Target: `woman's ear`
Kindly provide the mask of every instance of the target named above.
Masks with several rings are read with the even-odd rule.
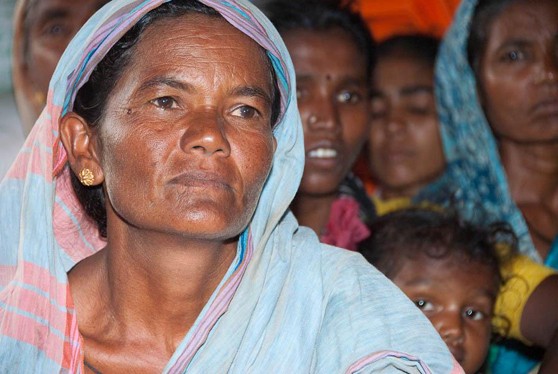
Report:
[[[101,184],[104,180],[104,174],[99,160],[97,156],[96,148],[92,137],[93,135],[91,130],[85,119],[73,112],[68,112],[60,121],[59,127],[61,140],[66,150],[68,157],[68,161],[72,170],[84,185],[91,186]]]

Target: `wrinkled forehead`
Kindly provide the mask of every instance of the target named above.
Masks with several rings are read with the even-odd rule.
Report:
[[[62,115],[71,110],[78,90],[88,79],[96,65],[100,62],[116,42],[146,14],[169,0],[116,0],[108,3],[88,21],[72,41],[64,54],[55,74],[54,81],[60,78],[60,73],[65,79],[65,87],[57,87],[65,90],[63,102],[57,104],[62,105]],[[281,97],[281,117],[284,113],[287,105],[290,82],[286,65],[281,52],[275,41],[279,37],[267,19],[254,7],[248,3],[244,3],[232,1],[199,0],[199,2],[215,9],[228,22],[264,48],[274,70]]]

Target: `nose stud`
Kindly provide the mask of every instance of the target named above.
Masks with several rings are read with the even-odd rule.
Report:
[[[318,119],[316,115],[314,114],[312,114],[309,116],[307,121],[309,125],[313,125],[317,123]]]

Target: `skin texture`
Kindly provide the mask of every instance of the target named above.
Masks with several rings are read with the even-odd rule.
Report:
[[[448,346],[451,352],[467,374],[474,374],[482,365],[488,352],[491,334],[491,320],[495,299],[498,289],[496,278],[491,269],[485,265],[467,262],[454,258],[435,259],[420,254],[412,258],[405,258],[399,270],[392,280],[419,308],[427,316]]]
[[[13,76],[16,101],[25,132],[27,134],[45,106],[49,83],[59,59],[70,41],[81,27],[95,11],[101,8],[109,0],[20,0],[17,5],[14,21],[15,23],[13,68]]]
[[[479,92],[486,115],[499,141],[500,152],[513,197],[526,218],[535,246],[543,258],[547,255],[549,247],[558,233],[558,22],[558,3],[551,0],[540,0],[532,1],[520,0],[508,5],[494,20],[489,30],[489,36],[485,52],[481,58],[478,79],[480,88]]]
[[[297,80],[298,107],[301,114],[305,139],[306,161],[302,182],[292,206],[294,213],[301,224],[313,228],[319,235],[327,222],[331,205],[337,196],[340,184],[349,172],[365,140],[369,124],[368,84],[365,61],[348,33],[338,28],[319,31],[313,31],[300,29],[288,30],[283,37],[294,64]]]
[[[383,198],[399,197],[403,196],[412,197],[423,187],[441,175],[445,167],[445,159],[443,154],[433,91],[433,70],[430,65],[398,53],[390,56],[379,57],[374,73],[373,83],[372,116],[368,152],[371,171],[378,185]]]
[[[263,50],[253,41],[219,17],[191,14],[178,18],[157,21],[146,30],[136,46],[132,60],[111,94],[102,123],[93,130],[76,114],[70,112],[61,122],[62,137],[74,172],[88,166],[95,174],[94,184],[103,183],[107,198],[108,244],[103,250],[79,263],[69,274],[70,284],[77,311],[80,332],[85,340],[85,359],[101,372],[161,372],[227,270],[236,253],[237,237],[249,222],[270,169],[275,145],[271,124],[272,75]]]

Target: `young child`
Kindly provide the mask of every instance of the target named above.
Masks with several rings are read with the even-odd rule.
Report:
[[[456,216],[428,209],[407,209],[393,212],[378,218],[371,226],[371,236],[360,245],[360,250],[364,257],[395,283],[428,317],[467,374],[477,373],[483,365],[487,356],[492,333],[491,323],[496,297],[502,281],[500,270],[502,258],[497,252],[497,243],[508,243],[510,248],[515,248],[515,235],[505,226],[478,227],[463,221]]]

